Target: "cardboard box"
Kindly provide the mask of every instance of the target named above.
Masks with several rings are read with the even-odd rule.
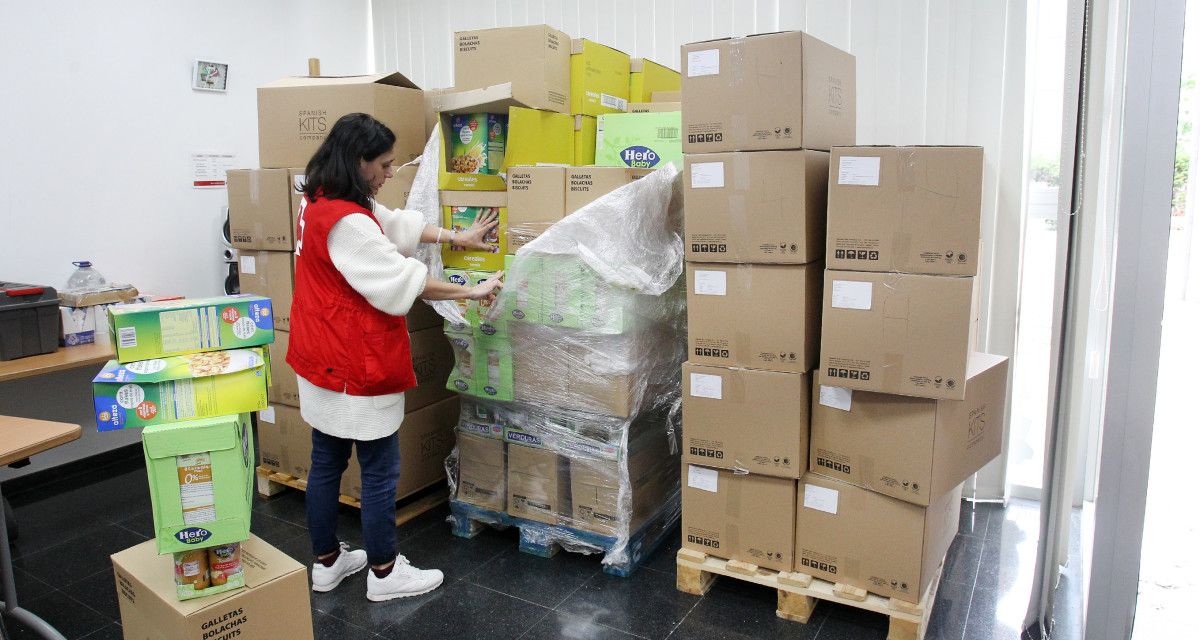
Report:
[[[227,171],[227,187],[231,244],[237,249],[291,251],[294,247],[294,235],[291,176],[288,169],[240,169]]]
[[[625,53],[590,40],[578,38],[571,40],[570,73],[570,113],[596,116],[607,113],[617,113],[626,111],[630,95],[630,57]]]
[[[961,486],[933,499],[929,507],[918,506],[809,472],[801,479],[797,498],[795,551],[797,571],[834,582],[858,587],[878,595],[918,604],[937,571],[958,530],[961,495]]]
[[[395,169],[394,176],[385,182],[375,197],[376,202],[390,209],[405,209],[419,165],[404,165]]]
[[[260,432],[260,443],[264,442],[262,432],[269,432],[266,442],[276,448],[272,451],[266,451],[261,457],[265,463],[272,452],[278,460],[281,472],[302,479],[307,478],[311,467],[312,429],[302,418],[299,408],[274,404],[257,414]]]
[[[477,333],[471,334],[446,333],[455,357],[455,365],[446,384],[448,390],[487,399],[510,401],[514,399],[513,385],[514,355],[506,336],[487,337]]]
[[[457,500],[495,511],[504,512],[507,507],[507,477],[505,457],[505,442],[496,438],[484,437],[459,431],[457,435],[458,459],[458,475],[456,496]]]
[[[294,288],[294,255],[290,249],[286,251],[267,251],[241,252],[238,257],[238,268],[240,291],[247,294],[262,296],[271,299],[274,312],[274,325],[277,330],[290,331],[290,312]]]
[[[95,343],[97,330],[97,313],[105,311],[99,306],[71,307],[67,306],[60,306],[61,326],[60,345],[68,347]]]
[[[602,166],[625,167],[640,169],[655,169],[671,161],[678,167],[682,166],[683,155],[680,136],[680,114],[676,112],[660,113],[618,113],[599,116],[597,122],[596,147],[596,164]]]
[[[305,183],[306,169],[302,168],[294,168],[288,170],[288,178],[290,186],[290,207],[291,227],[294,241],[299,232],[298,226],[299,212],[301,208],[305,203],[304,187]]]
[[[829,153],[796,149],[791,151],[737,152],[687,155],[684,160],[683,185],[685,228],[685,258],[690,261],[774,264],[802,264],[822,259],[825,247],[825,213]]]
[[[680,90],[677,89],[673,91],[656,91],[652,92],[651,103],[658,103],[667,102],[670,103],[681,103],[682,99],[682,94]]]
[[[454,86],[457,91],[485,88],[494,85],[511,84],[512,96],[532,108],[569,113],[571,89],[570,72],[571,40],[566,34],[546,25],[527,26],[455,32]]]
[[[919,397],[963,400],[968,357],[973,349],[970,340],[975,278],[940,276],[837,271],[829,270],[825,272],[820,368],[822,384],[859,390]]]
[[[814,385],[811,435],[810,466],[811,472],[840,480],[892,497],[923,506],[954,488],[1001,453],[1005,421],[1008,358],[974,352],[971,357],[963,401],[923,399]]]
[[[361,112],[373,116],[389,128],[396,136],[395,152],[399,165],[420,156],[426,139],[423,120],[424,102],[422,91],[413,83],[398,72],[371,75],[339,77],[290,77],[275,81],[258,88],[259,163],[264,168],[305,167],[336,122],[344,115]]]
[[[173,553],[244,541],[249,537],[250,517],[255,481],[255,463],[249,413],[244,413],[200,420],[151,425],[143,431],[143,447],[150,489],[156,545],[159,554]]]
[[[445,479],[445,460],[454,448],[454,428],[459,416],[459,403],[457,397],[451,397],[407,414],[398,433],[401,465],[396,494],[397,501]],[[356,455],[352,455],[341,482],[340,494],[357,499],[362,498],[361,469]]]
[[[786,373],[759,370],[706,366],[684,363],[683,371],[683,460],[689,463],[758,474],[797,479],[806,471],[808,452],[810,403],[809,390],[811,379],[807,373]]]
[[[410,333],[410,350],[417,383],[416,387],[405,392],[405,412],[410,413],[448,397],[452,394],[444,386],[453,368],[454,358],[449,344],[440,326]]]
[[[608,167],[594,166],[592,167],[572,167],[567,170],[566,181],[565,214],[569,215],[597,199],[650,173],[650,170],[621,167]]]
[[[426,139],[427,141],[432,134],[439,121],[438,115],[442,108],[441,105],[443,95],[451,94],[456,91],[452,86],[448,88],[428,89],[423,90],[424,95]]]
[[[818,340],[820,325],[821,271],[819,262],[800,265],[740,265],[687,263],[688,361],[704,365],[732,366],[797,373],[812,370],[818,361]]]
[[[688,153],[790,149],[829,150],[832,146],[855,144],[856,92],[855,57],[803,32],[791,31],[685,44],[682,48],[682,86],[684,150]]]
[[[260,410],[267,406],[271,366],[266,348],[259,347],[171,357],[121,364],[114,360],[109,360],[92,381],[93,403],[99,431],[192,420]]]
[[[576,456],[569,459],[571,487],[572,518],[568,526],[607,536],[627,535],[637,530],[666,505],[669,496],[678,490],[678,457],[670,452],[670,440],[661,433],[650,433],[635,440],[631,437],[628,454],[618,460],[601,460],[586,456]],[[623,477],[627,485],[625,501],[621,498],[621,485]]]
[[[130,639],[171,638],[177,640],[216,640],[226,638],[285,638],[297,640],[313,639],[313,630],[307,568],[253,535],[240,545],[246,587],[213,596],[183,601],[177,600],[172,556],[158,554],[151,540],[112,555],[116,591],[124,637]]]
[[[681,84],[679,72],[644,58],[631,58],[630,63],[630,101],[635,102],[648,102],[653,101],[655,92],[662,92],[679,91]]]
[[[268,390],[268,402],[275,404],[283,404],[299,408],[299,391],[297,375],[290,365],[286,361],[286,356],[289,344],[289,333],[284,331],[277,331],[275,341],[269,347],[271,374],[271,384]]]
[[[446,268],[494,272],[503,268],[504,255],[508,253],[508,225],[507,194],[503,192],[444,191],[439,195],[442,206],[443,227],[460,232],[467,230],[475,221],[476,217],[488,213],[496,213],[500,224],[484,240],[498,247],[495,251],[468,250],[448,243],[442,246],[442,259]]]
[[[595,165],[597,126],[597,118],[593,116],[575,115],[574,120],[573,143],[573,160],[571,164],[575,166]]]
[[[277,412],[281,406],[273,404],[257,413],[257,427],[255,434],[257,438],[258,466],[263,467],[272,472],[288,473],[284,453],[284,435],[283,428],[278,424]],[[286,407],[290,409],[298,411],[296,407]]]
[[[648,113],[671,112],[682,112],[682,103],[678,102],[635,102],[629,104],[628,113]]]
[[[682,547],[722,558],[739,561],[778,571],[791,571],[794,565],[793,548],[795,533],[796,480],[749,474],[736,474],[732,472],[688,464],[683,464],[684,481],[682,491]]]
[[[258,346],[271,343],[274,338],[272,300],[260,296],[245,294],[210,298],[176,299],[166,301],[112,306],[107,310],[111,342],[115,346],[118,362],[124,363],[192,353]]]
[[[833,150],[829,175],[829,216],[827,265],[829,269],[973,276],[978,273],[984,154],[982,147],[838,147]]]
[[[523,246],[534,239],[565,215],[565,190],[566,168],[555,166],[522,166],[510,168],[508,175],[508,254],[514,254]]]
[[[508,448],[508,489],[507,498],[509,515],[554,525],[558,525],[563,516],[570,513],[570,491],[567,459],[552,451],[509,443]]]

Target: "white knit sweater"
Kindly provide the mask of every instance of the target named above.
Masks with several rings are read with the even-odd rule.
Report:
[[[328,251],[333,263],[349,284],[375,308],[392,315],[406,315],[424,289],[427,279],[427,265],[409,256],[414,255],[425,223],[419,211],[390,210],[377,204],[373,212],[383,230],[363,214],[346,215],[332,227],[327,239]],[[403,393],[374,396],[356,396],[319,387],[298,376],[301,415],[313,428],[332,436],[356,440],[373,440],[386,437],[398,430],[404,418],[405,406]]]

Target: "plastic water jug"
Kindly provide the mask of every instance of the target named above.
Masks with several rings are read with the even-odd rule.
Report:
[[[93,268],[91,261],[77,261],[72,263],[77,267],[68,280],[65,288],[75,290],[92,290],[99,289],[105,286],[107,281],[102,274]]]

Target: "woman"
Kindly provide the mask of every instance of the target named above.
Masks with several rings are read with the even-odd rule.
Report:
[[[419,243],[449,242],[468,249],[495,250],[482,239],[497,223],[494,215],[482,216],[468,229],[459,234],[426,224],[418,211],[387,210],[372,199],[392,173],[394,135],[384,124],[366,114],[350,114],[339,119],[306,167],[305,195],[298,220],[291,333],[287,361],[298,374],[301,415],[313,428],[311,466],[306,489],[307,519],[315,560],[312,573],[312,590],[324,592],[335,588],[345,578],[369,565],[367,599],[378,601],[421,594],[439,587],[443,578],[441,571],[415,569],[395,548],[395,495],[400,463],[397,432],[404,418],[404,391],[416,386],[405,317],[418,297],[427,300],[491,300],[500,286],[500,274],[471,288],[431,279],[423,262],[411,258]],[[339,486],[353,446],[361,467],[361,515],[366,550],[352,550],[336,536]]]

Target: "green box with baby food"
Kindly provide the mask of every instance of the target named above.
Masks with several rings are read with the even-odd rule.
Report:
[[[448,389],[477,397],[503,401],[513,401],[513,351],[507,335],[486,336],[474,331],[474,333],[446,333],[455,357],[455,365],[447,384]]]
[[[274,341],[273,309],[270,297],[240,295],[111,306],[108,310],[110,335],[117,354],[117,361],[122,363],[194,353],[266,345]]]
[[[681,168],[683,159],[681,131],[681,112],[670,112],[605,114],[598,117],[597,126],[595,165],[600,166],[624,167],[642,169],[656,169],[672,162],[677,168]]]
[[[109,361],[93,380],[93,400],[98,429],[105,431],[262,410],[268,406],[267,394],[270,383],[270,368],[269,353],[262,347],[207,352],[145,360],[121,364],[114,360]]]

